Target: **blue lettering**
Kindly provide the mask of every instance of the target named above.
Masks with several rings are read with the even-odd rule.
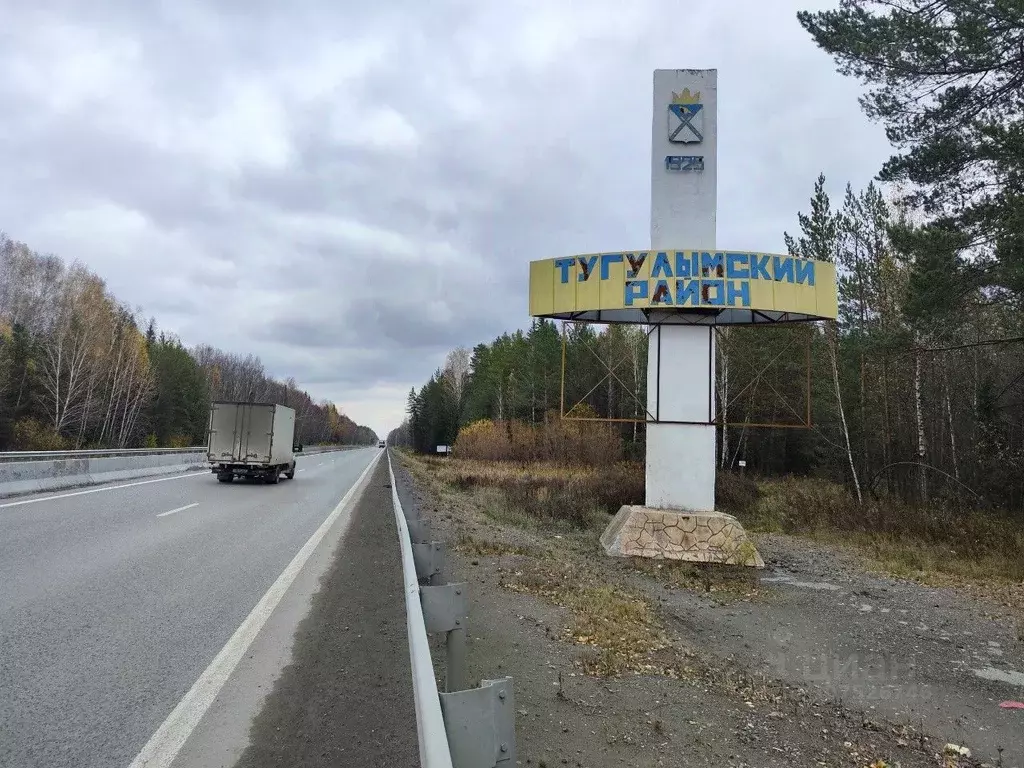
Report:
[[[676,298],[675,302],[677,306],[684,306],[688,304],[695,307],[700,306],[699,280],[694,280],[676,279]]]
[[[701,252],[701,271],[704,276],[715,275],[721,275],[723,270],[723,256],[721,252],[716,252],[713,255],[707,252]]]
[[[670,263],[666,252],[658,252],[655,263],[652,269],[651,278],[665,277],[669,278],[673,277]]]
[[[642,252],[638,253],[629,253],[625,254],[626,260],[630,263],[630,268],[626,277],[633,278],[637,277],[640,270],[643,266],[648,254],[647,252]]]
[[[806,283],[811,286],[815,286],[815,263],[811,260],[798,260],[796,263],[796,282],[801,284]]]
[[[759,279],[770,280],[771,278],[768,272],[767,267],[771,258],[767,255],[752,254],[751,259],[751,279]]]
[[[622,254],[614,253],[601,254],[601,280],[609,280],[609,268],[611,263],[620,263],[624,260]]]
[[[690,269],[690,262],[685,253],[686,252],[675,251],[675,275],[677,278],[684,277],[694,277]]]
[[[672,297],[666,280],[659,280],[656,285],[651,300],[651,304],[672,304]]]
[[[748,254],[742,253],[728,253],[726,256],[726,277],[730,279],[748,279],[750,275],[748,267]]]
[[[561,269],[561,277],[560,282],[563,284],[569,282],[569,271],[575,260],[571,258],[561,258],[555,260],[555,266]]]
[[[750,290],[749,282],[743,281],[730,281],[727,286],[727,302],[729,306],[736,306],[738,299],[740,306],[746,307],[750,306]]]
[[[632,280],[625,283],[625,306],[632,306],[634,299],[648,299],[648,284],[646,280]]]
[[[720,279],[702,280],[702,287],[704,294],[704,299],[705,303],[715,306],[723,306],[725,303],[725,292],[724,281]],[[715,293],[712,297],[711,288],[715,288]]]
[[[785,281],[790,283],[794,283],[794,266],[792,257],[781,257],[777,255],[773,257],[773,268],[775,281]]]
[[[588,280],[598,260],[597,254],[592,256],[580,257],[578,259],[580,267],[580,271],[578,275],[578,281],[583,282]]]

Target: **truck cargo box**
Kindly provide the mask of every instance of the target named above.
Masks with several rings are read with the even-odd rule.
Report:
[[[276,481],[277,475],[283,472],[290,478],[294,473],[294,452],[295,411],[289,407],[269,403],[213,402],[211,406],[209,425],[208,458],[212,469],[223,480],[236,475],[255,476],[262,475]]]

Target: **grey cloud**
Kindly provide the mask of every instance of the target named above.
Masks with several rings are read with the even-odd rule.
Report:
[[[866,183],[888,153],[883,136],[858,114],[855,85],[842,79],[794,22],[796,9],[826,2],[744,3],[742,10],[706,1],[688,7],[685,43],[676,23],[677,4],[648,0],[626,6],[616,0],[593,0],[585,8],[536,0],[498,4],[460,0],[379,4],[226,0],[220,3],[50,0],[41,11],[12,5],[0,34],[0,168],[0,228],[40,249],[83,261],[102,274],[121,300],[140,305],[189,343],[205,342],[260,355],[272,374],[295,377],[317,395],[361,404],[367,419],[401,419],[405,390],[429,376],[451,346],[474,344],[526,323],[527,263],[532,259],[598,250],[643,247],[649,239],[651,70],[665,66],[719,66],[720,143],[719,240],[730,247],[776,249],[806,203],[815,174],[825,169],[837,195],[845,182]],[[370,423],[381,433],[394,424]]]

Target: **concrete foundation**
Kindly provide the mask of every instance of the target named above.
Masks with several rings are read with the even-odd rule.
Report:
[[[763,568],[764,562],[737,519],[721,512],[685,512],[627,505],[622,507],[601,536],[601,543],[608,555],[625,557],[631,556],[684,561],[748,566]]]

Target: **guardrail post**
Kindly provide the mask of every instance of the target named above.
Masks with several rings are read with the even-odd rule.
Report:
[[[427,633],[446,632],[446,675],[445,689],[449,692],[459,691],[467,688],[466,620],[468,616],[468,606],[467,583],[463,582],[438,586],[421,587],[420,594]]]
[[[444,559],[444,543],[437,540],[424,543],[413,543],[412,548],[417,577],[421,579],[430,579],[432,584],[437,584],[442,574]]]
[[[482,680],[479,688],[439,694],[452,760],[453,768],[509,768],[516,765],[516,751],[514,721],[515,709],[512,677],[508,677],[498,680]]]
[[[407,521],[409,530],[410,540],[412,544],[429,543],[431,540],[431,531],[429,522],[421,517],[416,519]]]

